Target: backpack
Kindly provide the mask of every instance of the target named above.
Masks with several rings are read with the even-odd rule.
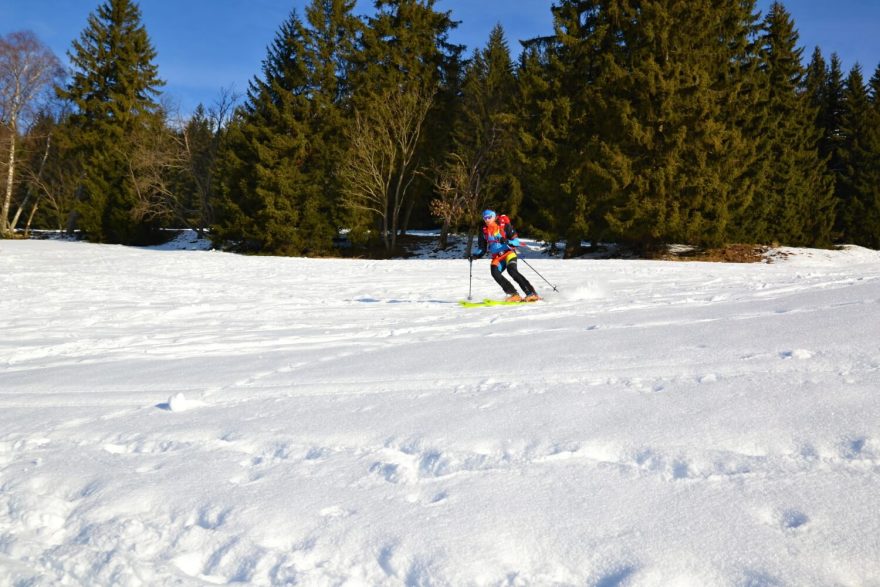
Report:
[[[509,226],[511,232],[510,239],[516,238],[517,234],[513,228],[509,218],[507,215],[498,215],[496,218],[496,223],[498,226],[501,234],[502,242],[506,242],[508,239],[507,231]],[[483,237],[488,246],[490,240],[487,229],[484,225],[482,228]]]

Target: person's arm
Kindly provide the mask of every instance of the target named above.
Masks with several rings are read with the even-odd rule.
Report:
[[[477,248],[472,253],[473,257],[479,258],[484,256],[486,252],[486,242],[485,235],[481,229],[478,234]]]
[[[507,244],[513,247],[517,247],[521,246],[521,242],[518,237],[517,233],[511,224],[507,224],[505,227],[505,237]]]

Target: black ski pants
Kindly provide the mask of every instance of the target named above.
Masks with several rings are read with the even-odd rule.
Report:
[[[516,257],[506,263],[506,269],[508,273],[517,283],[522,289],[526,296],[535,294],[535,290],[527,279],[518,271]],[[503,289],[507,295],[514,295],[518,293],[513,285],[502,274],[503,270],[500,266],[492,264],[491,267],[491,274],[494,279]]]

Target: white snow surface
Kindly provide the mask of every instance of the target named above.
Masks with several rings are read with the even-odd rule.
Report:
[[[773,251],[772,262],[746,265],[624,260],[558,260],[534,256],[528,262],[558,287],[557,294],[526,266],[520,268],[546,298],[542,303],[465,309],[456,303],[467,296],[469,263],[461,259],[354,260],[249,257],[204,250],[156,250],[55,241],[0,242],[0,586],[326,585],[851,586],[880,586],[880,253],[863,249]],[[497,297],[501,294],[484,259],[473,264],[473,297]]]

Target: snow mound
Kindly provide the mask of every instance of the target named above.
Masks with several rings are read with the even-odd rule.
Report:
[[[169,411],[176,412],[181,412],[186,410],[192,407],[192,404],[188,401],[183,393],[177,393],[169,398],[167,403]]]

